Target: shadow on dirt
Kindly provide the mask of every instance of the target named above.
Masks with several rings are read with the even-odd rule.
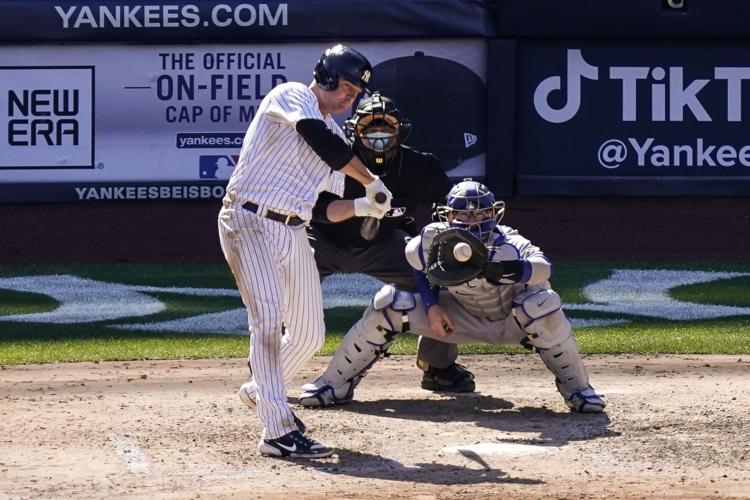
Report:
[[[610,420],[606,413],[594,414],[584,414],[565,411],[559,412],[543,407],[523,407],[515,408],[513,404],[503,399],[479,394],[459,395],[452,399],[429,400],[405,400],[389,399],[367,402],[353,402],[348,405],[319,411],[331,411],[352,412],[392,418],[433,422],[437,424],[445,422],[465,422],[489,429],[510,433],[525,433],[529,435],[510,438],[497,437],[498,442],[545,446],[561,446],[573,441],[580,441],[618,436],[621,434],[609,428]]]
[[[513,477],[501,470],[492,468],[481,460],[482,469],[433,462],[408,465],[385,457],[338,448],[339,463],[332,465],[320,465],[310,464],[318,471],[330,474],[416,483],[442,484],[446,485],[465,484],[496,483],[534,485],[546,483],[542,480]],[[377,496],[377,492],[372,491],[372,497]]]

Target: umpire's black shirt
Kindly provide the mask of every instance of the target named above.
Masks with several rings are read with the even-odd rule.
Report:
[[[367,165],[373,173],[380,175],[381,179],[392,194],[391,211],[381,221],[379,232],[373,240],[368,242],[359,235],[363,217],[355,217],[339,223],[329,223],[324,215],[328,205],[340,197],[328,192],[321,193],[314,209],[312,224],[327,238],[339,246],[364,247],[381,240],[398,228],[411,232],[405,224],[409,217],[417,219],[417,230],[429,222],[430,209],[433,203],[444,203],[446,195],[452,186],[439,161],[433,154],[420,152],[402,144],[397,155],[392,159],[389,174],[379,174],[376,168]],[[352,178],[346,175],[343,199],[353,199],[365,196],[365,187]]]

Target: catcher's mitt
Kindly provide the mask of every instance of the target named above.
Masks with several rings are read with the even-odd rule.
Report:
[[[473,279],[482,273],[487,262],[487,248],[479,239],[466,230],[454,228],[442,231],[436,235],[427,251],[426,275],[431,285],[436,286],[451,286],[463,284]],[[461,243],[467,244],[471,250],[471,256],[466,261],[460,261],[454,252],[455,246]]]

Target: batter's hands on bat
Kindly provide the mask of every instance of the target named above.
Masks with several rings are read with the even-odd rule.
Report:
[[[454,325],[451,319],[445,310],[439,305],[433,305],[427,312],[429,326],[432,332],[437,336],[441,338],[446,338],[454,331]]]
[[[387,211],[377,206],[372,205],[366,197],[362,197],[353,200],[354,204],[354,215],[358,217],[372,217],[380,219],[385,215]]]
[[[382,207],[384,211],[390,210],[391,206],[392,194],[378,176],[374,176],[375,180],[369,184],[365,185],[366,195],[369,202],[374,206]],[[386,198],[384,202],[378,202],[376,197],[379,193],[383,193]]]

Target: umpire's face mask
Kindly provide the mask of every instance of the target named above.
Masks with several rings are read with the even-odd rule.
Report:
[[[365,163],[370,170],[377,175],[385,176],[395,169],[400,170],[400,164],[394,165],[394,159],[398,151],[400,137],[398,125],[395,126],[387,123],[373,123],[357,134],[355,145],[358,155]]]
[[[388,126],[373,126],[365,130],[361,137],[362,144],[367,148],[378,153],[384,153],[397,145],[398,139],[398,129]]]

